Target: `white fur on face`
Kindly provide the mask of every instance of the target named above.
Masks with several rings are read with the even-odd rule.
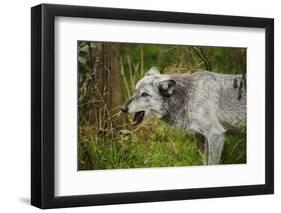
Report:
[[[158,87],[157,89],[156,82],[160,79],[161,75],[162,74],[156,73],[155,73],[144,76],[136,85],[135,92],[128,106],[128,111],[129,113],[133,113],[141,111],[145,111],[145,116],[155,116],[159,118],[163,117],[163,112],[164,114],[162,103],[163,105],[163,99],[159,92]],[[148,94],[146,97],[142,96],[143,92]],[[154,69],[153,72],[155,71]]]

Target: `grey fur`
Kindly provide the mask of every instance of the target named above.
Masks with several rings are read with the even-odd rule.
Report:
[[[205,137],[207,143],[205,147],[207,164],[219,164],[224,143],[224,136],[226,131],[234,129],[241,130],[246,126],[246,92],[244,87],[236,87],[237,82],[242,82],[242,75],[236,75],[220,74],[207,71],[198,72],[191,74],[162,75],[153,67],[142,80],[140,80],[137,84],[134,96],[129,101],[126,105],[130,114],[140,111],[145,111],[145,116],[149,116],[153,115],[172,125],[195,133],[199,133]],[[141,96],[144,92],[150,95],[146,97]]]

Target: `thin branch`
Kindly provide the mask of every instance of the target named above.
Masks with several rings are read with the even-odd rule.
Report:
[[[141,63],[141,77],[145,76],[144,75],[144,56],[143,45],[140,45],[140,57],[141,61],[140,59]]]
[[[207,70],[212,70],[210,61],[209,61],[207,56],[203,50],[203,49],[199,47],[199,49],[201,53],[208,65],[208,67],[209,69]]]
[[[200,52],[194,47],[192,47],[193,50],[196,54],[204,63],[207,70],[211,70],[210,62],[208,60],[204,52],[201,48],[197,48],[201,51]]]

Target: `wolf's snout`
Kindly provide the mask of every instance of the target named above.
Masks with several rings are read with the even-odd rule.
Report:
[[[131,102],[132,102],[133,98],[131,98],[128,102],[121,107],[121,111],[125,113],[128,113],[129,109],[129,107],[128,107]]]
[[[125,105],[121,107],[121,111],[125,113],[128,113],[129,108],[127,107],[129,106]]]

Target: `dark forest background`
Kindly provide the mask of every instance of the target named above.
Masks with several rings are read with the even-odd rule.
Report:
[[[202,151],[198,149],[195,136],[182,130],[176,129],[156,119],[149,118],[136,127],[132,126],[130,121],[131,117],[120,112],[120,108],[131,96],[138,80],[142,78],[147,70],[152,66],[156,67],[163,73],[192,73],[197,71],[208,70],[214,72],[230,74],[246,74],[246,48],[207,47],[149,44],[137,44],[79,41],[78,46],[79,92],[78,108],[79,120],[78,161],[78,170],[100,169],[131,168],[201,165],[206,161]],[[227,134],[222,160],[222,164],[246,163],[246,137],[245,133],[231,133]]]

